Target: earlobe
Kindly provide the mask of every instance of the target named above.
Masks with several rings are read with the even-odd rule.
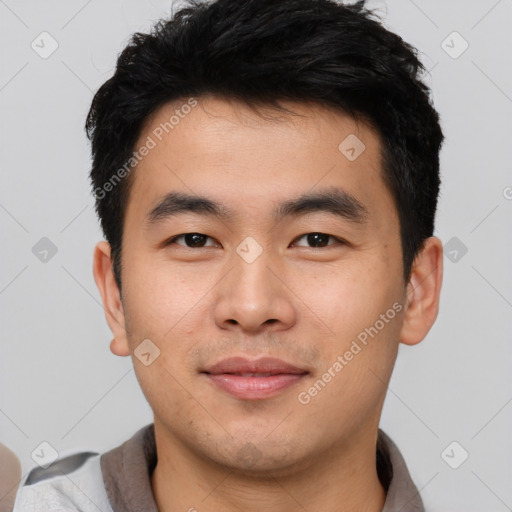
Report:
[[[96,245],[94,253],[93,269],[93,273],[96,284],[101,295],[106,319],[109,326],[114,336],[110,346],[112,353],[119,356],[126,356],[130,355],[130,351],[125,326],[125,318],[123,306],[119,289],[115,280],[113,272],[110,245],[105,241],[101,241]]]
[[[110,349],[113,354],[119,356],[126,356],[130,355],[129,345],[125,342],[126,338],[121,339],[117,338],[114,337],[111,342],[110,345]]]
[[[415,345],[423,340],[436,320],[438,313],[443,271],[443,249],[441,240],[436,237],[431,237],[426,240],[422,249],[415,259],[412,269],[410,281],[407,286],[407,297],[404,320],[400,336],[400,342],[409,345]]]

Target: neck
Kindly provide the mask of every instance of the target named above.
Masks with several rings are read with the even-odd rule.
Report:
[[[155,423],[155,434],[158,456],[158,462],[152,475],[151,482],[158,510],[162,512],[186,511],[193,512],[215,512],[219,510],[227,512],[259,512],[263,511],[282,512],[295,512],[299,510],[321,510],[325,512],[381,512],[386,498],[386,493],[378,478],[376,463],[376,449],[377,431],[364,433],[358,432],[358,438],[307,461],[296,464],[287,471],[274,474],[268,471],[261,474],[244,473],[233,467],[227,467],[201,457],[180,443],[173,436],[168,434]]]

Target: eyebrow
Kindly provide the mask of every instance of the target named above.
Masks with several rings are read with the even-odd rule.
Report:
[[[321,212],[329,213],[348,221],[362,224],[366,222],[369,212],[367,208],[351,194],[334,186],[314,193],[306,193],[296,198],[284,201],[274,211],[274,220],[279,221],[288,216],[298,216],[310,213]],[[210,216],[225,220],[229,220],[235,217],[234,211],[224,205],[206,197],[177,192],[170,192],[162,198],[146,216],[146,222],[150,225],[155,224],[172,217],[187,213],[194,213],[206,216]]]

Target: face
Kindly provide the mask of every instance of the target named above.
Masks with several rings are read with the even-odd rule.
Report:
[[[125,218],[122,263],[123,298],[117,307],[112,299],[113,352],[120,355],[131,354],[139,383],[155,415],[155,428],[166,441],[199,457],[241,470],[283,473],[290,468],[305,467],[375,431],[400,341],[408,299],[402,277],[402,256],[396,208],[382,178],[379,136],[369,127],[319,105],[283,103],[301,116],[284,116],[268,109],[264,120],[243,104],[211,97],[199,99],[194,108],[184,109],[177,103],[160,108],[147,122],[136,148],[152,139],[155,144],[136,167]],[[162,130],[177,108],[182,114],[172,129]],[[112,277],[101,294],[116,296]],[[96,261],[96,277],[102,274]]]

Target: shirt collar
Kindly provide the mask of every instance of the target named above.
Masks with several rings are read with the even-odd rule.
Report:
[[[150,424],[142,428],[121,445],[101,455],[101,468],[106,492],[114,512],[136,512],[142,510],[149,512],[158,512],[151,485],[151,475],[157,463],[154,424]],[[379,428],[377,444],[377,469],[379,478],[387,493],[386,500],[382,512],[425,512],[421,497],[410,475],[404,460],[398,448],[388,435]]]

